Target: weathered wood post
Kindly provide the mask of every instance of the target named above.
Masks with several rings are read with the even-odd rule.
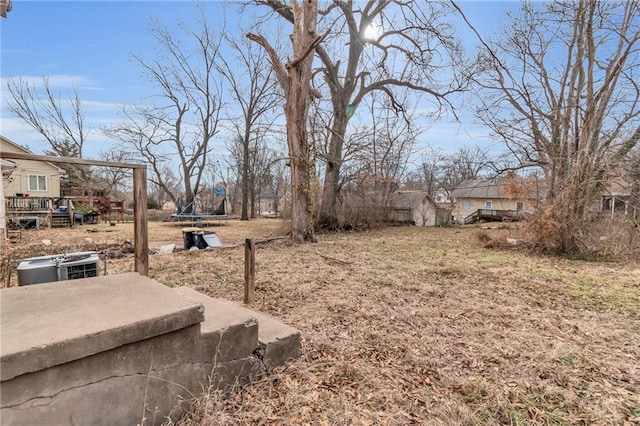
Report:
[[[148,251],[148,226],[147,221],[148,217],[147,210],[147,185],[146,166],[133,169],[134,208],[134,247],[135,261],[134,270],[144,276],[148,276],[149,272]]]
[[[255,288],[255,245],[253,239],[246,239],[245,244],[245,281],[244,304],[251,304],[254,302]]]

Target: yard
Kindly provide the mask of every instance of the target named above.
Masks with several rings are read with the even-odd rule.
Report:
[[[410,424],[640,424],[640,263],[589,262],[540,256],[517,249],[483,249],[478,233],[494,239],[518,238],[517,230],[507,229],[396,227],[360,233],[319,234],[319,243],[299,245],[280,240],[258,244],[256,308],[299,328],[303,335],[303,357],[226,399],[214,394],[199,401],[184,424]],[[243,243],[245,238],[263,239],[283,234],[280,221],[268,219],[247,222],[229,221],[213,228],[228,248],[150,256],[150,276],[169,286],[187,285],[215,297],[222,297],[241,303],[243,295]],[[110,247],[115,254],[132,238],[132,224],[119,224],[114,227],[101,226],[91,233],[84,229],[24,232],[21,240],[9,247],[12,258],[51,253],[68,247],[71,251]],[[180,227],[165,223],[149,223],[150,248],[171,243],[182,246]],[[109,261],[110,273],[134,269],[130,254]]]

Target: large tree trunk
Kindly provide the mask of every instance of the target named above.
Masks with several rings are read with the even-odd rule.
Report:
[[[317,0],[303,0],[302,7],[294,7],[295,22],[292,37],[293,49],[295,61],[288,64],[289,87],[285,109],[285,114],[287,122],[287,136],[290,156],[291,174],[292,209],[292,237],[299,241],[315,239],[314,232],[315,198],[312,185],[315,175],[315,167],[311,160],[309,139],[307,134],[308,114],[311,97],[312,63],[313,59],[312,46],[316,42],[317,8]]]
[[[300,5],[297,0],[292,0],[292,8],[294,28],[291,37],[293,49],[293,59],[284,66],[275,51],[261,35],[247,34],[250,39],[263,46],[270,55],[271,61],[286,98],[285,112],[287,131],[287,138],[291,170],[291,237],[299,241],[315,241],[314,228],[315,206],[316,195],[314,189],[315,167],[310,154],[310,147],[307,131],[309,106],[312,98],[312,73],[313,51],[320,39],[316,34],[317,20],[317,0],[302,0]]]
[[[307,137],[307,132],[302,123],[306,123],[306,119],[297,109],[295,105],[287,105],[287,117],[291,117],[292,121],[297,123],[288,130],[288,139],[290,147],[292,148],[290,157],[291,171],[292,209],[291,225],[292,237],[297,240],[301,241],[314,239],[314,228],[313,224],[314,206],[314,197],[311,186],[311,179],[314,173],[314,168],[309,156],[309,145]]]
[[[184,178],[185,192],[185,205],[184,209],[182,213],[195,213],[195,194],[193,193],[190,180],[188,178]],[[183,167],[183,172],[184,176],[188,176],[189,171],[187,167]]]
[[[332,128],[329,149],[327,153],[327,158],[325,172],[325,178],[323,186],[321,206],[319,220],[319,227],[326,229],[335,229],[339,227],[339,221],[337,213],[337,201],[339,189],[340,177],[340,170],[341,166],[344,141],[348,119],[344,113],[340,111],[336,111]]]

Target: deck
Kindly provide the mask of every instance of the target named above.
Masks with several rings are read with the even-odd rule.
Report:
[[[464,218],[464,224],[472,224],[481,221],[517,221],[522,219],[522,213],[515,210],[500,210],[482,209],[478,209],[478,210]]]
[[[108,197],[101,195],[94,197],[88,197],[84,195],[72,195],[57,197],[9,196],[5,197],[5,211],[8,229],[21,229],[47,227],[69,227],[80,221],[84,223],[94,223],[97,217],[102,216],[112,221],[114,213],[118,221],[123,221],[124,201],[111,201]],[[85,212],[81,219],[77,219],[74,215],[74,202],[88,203],[93,202],[93,211]]]

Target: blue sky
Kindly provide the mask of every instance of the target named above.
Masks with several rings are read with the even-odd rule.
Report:
[[[91,127],[105,126],[115,120],[121,104],[135,102],[153,91],[141,77],[139,67],[132,62],[132,53],[144,55],[150,49],[151,39],[148,30],[151,21],[155,19],[167,24],[175,23],[180,17],[187,20],[193,15],[194,5],[191,1],[40,1],[14,0],[13,7],[7,18],[0,20],[1,42],[2,103],[0,133],[18,143],[26,145],[37,154],[47,147],[40,136],[6,110],[6,91],[5,78],[12,77],[40,80],[42,75],[49,76],[51,85],[63,98],[68,96],[72,87],[77,87],[87,111],[86,122]],[[461,109],[462,123],[444,122],[430,125],[420,142],[451,151],[461,146],[476,145],[495,148],[496,144],[490,139],[486,130],[473,123],[472,116]],[[517,7],[518,2],[465,1],[458,3],[474,24],[485,34],[495,29],[507,10]],[[112,142],[96,129],[90,136],[86,151],[90,157],[95,157],[99,151],[108,149]],[[221,20],[227,3],[220,1],[204,1],[213,22]],[[241,17],[233,13],[226,14],[226,27],[232,29],[241,27],[239,20],[250,22],[248,15]],[[476,43],[470,32],[461,30],[460,36],[469,48]]]

